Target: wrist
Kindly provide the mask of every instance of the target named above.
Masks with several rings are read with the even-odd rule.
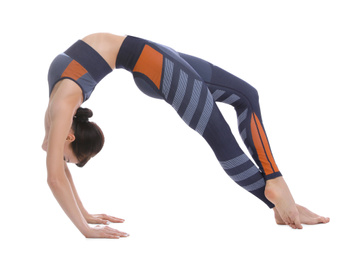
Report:
[[[88,225],[84,227],[83,226],[82,231],[80,228],[80,231],[83,235],[84,236],[87,238],[90,237],[91,229],[92,228]]]
[[[86,238],[88,234],[90,234],[92,228],[89,225],[86,219],[82,216],[83,221],[82,219],[81,223],[78,223],[78,225],[76,225],[80,232],[81,232]]]
[[[87,222],[90,216],[90,214],[85,210],[81,210],[82,215],[83,215],[86,220]]]

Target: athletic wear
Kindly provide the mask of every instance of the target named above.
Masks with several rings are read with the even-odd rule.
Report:
[[[83,97],[85,102],[89,98],[95,87],[106,75],[112,71],[112,70],[106,61],[102,57],[102,56],[91,47],[83,41],[79,40],[63,53],[57,56],[53,61],[50,67],[48,75],[49,91],[49,95],[50,95],[56,83],[64,78],[70,79],[77,83],[83,91]]]
[[[124,68],[132,73],[136,84],[144,93],[152,97],[165,99],[176,110],[178,114],[190,127],[198,132],[209,144],[223,168],[234,181],[266,203],[270,208],[275,206],[267,200],[264,194],[265,186],[265,180],[275,178],[281,175],[275,162],[262,123],[257,91],[249,84],[216,66],[201,59],[177,52],[168,47],[135,37],[128,36],[120,48],[116,63],[116,68]],[[240,148],[222,114],[216,105],[215,101],[227,103],[234,107],[237,113],[240,134],[259,169],[254,164]]]
[[[122,68],[131,72],[137,85],[141,91],[150,96],[156,98],[163,99],[173,107],[186,124],[199,133],[207,142],[213,150],[222,167],[235,182],[256,196],[271,208],[275,206],[264,196],[265,180],[275,178],[281,175],[274,160],[262,122],[257,92],[254,88],[244,81],[214,65],[198,58],[177,52],[170,48],[144,39],[128,36],[124,41],[119,51],[116,61],[116,68]],[[64,78],[72,79],[80,86],[84,94],[84,102],[88,99],[98,82],[112,70],[102,57],[88,45],[82,41],[78,41],[64,53],[56,57],[49,70],[49,80],[50,94],[56,82]],[[229,126],[222,115],[215,102],[222,102],[232,105],[237,112],[239,132],[256,165],[252,162],[239,146],[232,133]]]

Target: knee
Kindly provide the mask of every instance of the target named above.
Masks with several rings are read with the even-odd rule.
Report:
[[[259,96],[258,92],[254,87],[250,86],[249,87],[245,87],[245,90],[243,96],[245,97],[246,101],[252,108],[256,108],[256,106],[259,106]]]
[[[259,95],[257,90],[253,87],[251,87],[251,97],[250,99],[255,103],[259,103]]]

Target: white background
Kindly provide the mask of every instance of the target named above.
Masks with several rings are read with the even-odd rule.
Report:
[[[235,259],[314,259],[334,257],[349,259],[362,259],[363,216],[363,103],[364,41],[363,37],[364,11],[360,1],[291,1],[197,1],[132,1],[75,1],[2,1],[0,8],[1,43],[0,54],[1,78],[0,107],[1,123],[0,240],[0,259],[79,259]],[[110,214],[126,219],[125,223],[110,226],[129,233],[131,237],[118,240],[86,240],[61,210],[46,183],[45,153],[40,149],[44,133],[43,118],[48,99],[47,72],[52,59],[80,38],[96,31],[139,36],[170,46],[179,51],[204,58],[242,78],[258,89],[264,122],[275,158],[297,202],[322,215],[331,217],[331,224],[305,227],[302,231],[275,225],[272,211],[226,176],[205,141],[195,132],[188,128],[167,103],[147,97],[136,88],[129,73],[121,70],[115,71],[104,79],[84,106],[93,109],[95,121],[103,128],[106,138],[104,150],[82,170],[70,165],[79,194],[89,212]],[[236,117],[232,108],[221,105],[222,110],[237,135]]]

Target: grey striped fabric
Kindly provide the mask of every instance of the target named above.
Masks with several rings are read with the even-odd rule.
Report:
[[[188,105],[186,110],[182,118],[185,122],[185,123],[189,125],[195,112],[196,111],[200,96],[202,88],[202,82],[198,80],[196,80],[195,79],[192,93],[191,98]]]
[[[222,96],[222,95],[226,92],[221,90],[217,90],[212,93],[214,100],[216,100]]]
[[[245,109],[238,117],[238,125],[240,125],[247,117],[248,113],[248,109]]]
[[[189,126],[192,119],[195,115],[199,119],[195,129],[199,134],[203,135],[212,113],[214,103],[214,99],[210,92],[207,93],[206,100],[201,102],[205,102],[202,111],[197,111],[197,107],[201,101],[201,93],[203,85],[203,82],[197,79],[190,81],[192,89],[192,94],[189,100],[184,100],[185,98],[187,87],[188,89],[189,76],[183,69],[175,70],[174,67],[175,67],[174,63],[167,58],[164,58],[164,74],[162,88],[162,92],[167,101],[170,95],[172,88],[175,92],[172,103],[171,104],[176,111],[178,112],[183,102],[189,102],[182,116],[182,118]],[[171,83],[175,81],[174,77],[178,77],[178,83],[176,87]]]
[[[174,108],[174,109],[178,111],[181,104],[185,95],[187,86],[188,76],[185,72],[181,70],[180,72],[180,76],[177,88],[177,90],[176,94],[172,103],[172,105]]]
[[[257,182],[256,182],[249,185],[243,186],[243,188],[250,192],[253,191],[254,191],[261,188],[265,186],[265,182],[264,178],[259,179]]]
[[[166,58],[165,57],[164,73],[164,77],[163,81],[162,90],[163,95],[167,98],[169,93],[172,80],[173,72],[174,65],[173,62]]]
[[[204,108],[199,121],[197,125],[195,130],[202,135],[203,135],[205,129],[207,125],[211,115],[213,108],[214,101],[210,92],[207,93],[206,102]]]
[[[250,159],[244,154],[242,154],[238,156],[237,157],[227,161],[220,161],[221,166],[226,170],[234,168],[244,163]]]
[[[249,168],[237,174],[233,175],[229,175],[234,181],[238,183],[246,180],[251,177],[255,176],[258,180],[253,183],[246,185],[239,184],[243,187],[243,188],[249,191],[253,191],[261,188],[265,186],[265,182],[264,179],[259,170],[256,166],[252,164],[253,165]],[[244,154],[242,154],[232,159],[225,161],[220,161],[220,163],[224,170],[229,170],[240,166],[249,161],[249,158]]]
[[[230,95],[229,97],[222,101],[223,103],[230,104],[230,105],[240,99],[241,98],[234,94]]]
[[[254,164],[253,166],[246,170],[236,175],[231,176],[232,179],[236,182],[242,181],[247,179],[247,178],[251,177],[257,173],[259,172],[256,166]]]

